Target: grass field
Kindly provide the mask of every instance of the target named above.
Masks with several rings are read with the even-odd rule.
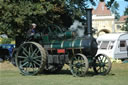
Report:
[[[42,74],[35,76],[25,76],[21,75],[17,68],[13,66],[8,62],[3,62],[5,63],[0,63],[0,85],[128,85],[128,63],[123,64],[113,63],[112,69],[111,71],[108,75],[104,76],[99,75],[95,75],[90,71],[88,72],[86,77],[73,77],[70,72],[69,70],[63,70],[59,73],[57,74],[53,74],[45,75],[47,74]]]

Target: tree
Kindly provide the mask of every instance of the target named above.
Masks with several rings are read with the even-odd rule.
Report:
[[[124,25],[122,30],[128,31],[128,17],[127,17]],[[124,16],[128,16],[128,5],[125,9],[124,14]]]
[[[125,25],[124,25],[122,30],[128,31],[128,17],[127,17],[125,23]],[[125,16],[128,16],[128,5],[125,9],[124,13],[124,17]],[[128,0],[124,0],[127,1],[128,3]]]
[[[46,13],[44,9],[43,11],[44,8],[42,8],[42,5],[36,4],[32,4],[31,2],[27,2],[23,3],[25,2],[15,3],[10,3],[10,1],[6,2],[0,3],[0,26],[1,30],[0,28],[1,33],[5,33],[6,34],[10,37],[15,37],[17,35],[23,35],[24,33],[28,28],[25,27],[29,27],[29,23],[33,23],[32,22],[37,20],[38,21],[35,16],[39,16],[42,15]]]
[[[119,6],[119,5],[117,1],[114,1],[111,8],[112,13],[116,14],[115,15],[115,19],[119,20],[120,16],[118,12],[119,8],[118,10]]]
[[[1,34],[4,33],[8,35],[9,37],[13,37],[13,38],[18,35],[24,35],[25,33],[29,28],[30,24],[34,22],[35,23],[37,24],[39,30],[41,30],[45,28],[48,28],[49,24],[54,24],[58,25],[62,28],[68,28],[72,23],[75,19],[77,19],[83,21],[85,24],[85,19],[84,19],[81,17],[86,15],[86,11],[85,10],[88,6],[88,4],[84,2],[90,2],[93,4],[95,4],[94,0],[4,0],[0,2],[0,32]]]
[[[128,5],[125,9],[124,14],[124,16],[127,16],[128,14]]]

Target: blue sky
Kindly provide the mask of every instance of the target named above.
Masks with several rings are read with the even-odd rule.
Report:
[[[128,2],[127,2],[123,0],[114,0],[117,1],[119,4],[119,12],[121,16],[122,16],[124,12],[126,7],[128,7]],[[99,0],[94,0],[98,3],[95,4],[98,5]],[[105,0],[105,2],[109,1],[111,0]]]
[[[127,2],[123,0],[117,0],[117,1],[119,4],[120,5],[119,10],[120,15],[123,15],[124,12],[126,7],[128,7],[128,2]]]

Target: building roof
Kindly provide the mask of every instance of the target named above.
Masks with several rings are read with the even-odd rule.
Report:
[[[121,16],[119,21],[124,21],[124,23],[127,17],[128,19],[128,16]]]
[[[94,9],[92,12],[93,15],[103,16],[107,16],[111,15],[111,11],[107,8],[105,2],[99,2],[98,6],[95,11]]]

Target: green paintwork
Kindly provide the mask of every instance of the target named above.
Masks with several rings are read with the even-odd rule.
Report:
[[[72,38],[73,36],[73,32],[69,31],[67,31],[67,33],[66,31],[64,35],[65,37],[66,38]]]
[[[81,39],[78,39],[74,41],[74,46],[72,47],[81,47]]]
[[[49,43],[49,37],[46,35],[45,35],[41,38],[43,38],[43,42],[48,43]]]
[[[72,41],[64,41],[63,46],[62,44],[62,48],[72,48]]]
[[[61,41],[52,41],[51,44],[51,48],[81,48],[81,43],[82,39],[77,39],[75,40],[67,40],[63,41],[65,40]]]
[[[51,46],[51,48],[61,48],[61,45],[62,41],[52,41]]]
[[[40,36],[42,39],[43,40],[39,42],[42,43],[40,44],[47,45],[47,48],[58,48],[56,49],[63,48],[81,48],[82,41],[81,43],[82,39],[73,39],[74,35],[74,33],[70,31],[67,31],[63,33],[62,34],[61,36],[57,35],[56,31],[57,33],[57,30],[54,30],[53,33],[55,34],[51,34],[52,30],[51,32],[50,28],[48,28],[49,30],[47,31],[50,31],[46,34],[40,34]],[[59,33],[61,33],[60,31]]]

